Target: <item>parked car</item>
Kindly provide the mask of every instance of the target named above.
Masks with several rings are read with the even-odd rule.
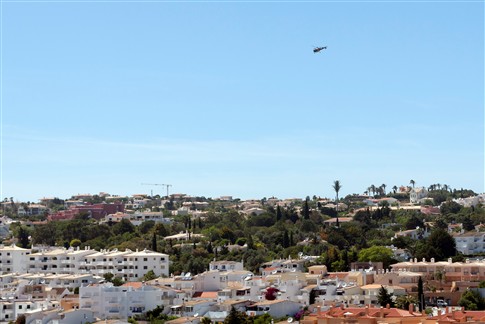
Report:
[[[441,299],[437,299],[436,306],[439,307],[447,307],[448,305],[448,304],[445,300]]]

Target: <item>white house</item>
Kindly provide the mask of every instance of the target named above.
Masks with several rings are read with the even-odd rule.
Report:
[[[304,307],[302,304],[295,302],[284,300],[267,300],[258,302],[248,307],[246,313],[249,316],[255,316],[262,315],[267,313],[271,316],[275,318],[280,318],[286,316],[294,316],[300,309]]]
[[[228,271],[244,270],[243,264],[242,262],[232,261],[220,260],[222,261],[215,261],[215,260],[209,263],[209,270]]]
[[[415,188],[412,188],[410,192],[410,203],[418,203],[419,201],[420,200],[426,197],[427,197],[428,193],[427,189],[424,187],[419,187]]]
[[[72,310],[63,311],[56,309],[46,311],[42,310],[38,310],[33,312],[28,312],[24,314],[26,318],[26,323],[29,324],[52,324],[50,323],[63,324],[78,323],[82,324],[87,323],[93,323],[95,319],[92,312],[87,310],[70,309]]]

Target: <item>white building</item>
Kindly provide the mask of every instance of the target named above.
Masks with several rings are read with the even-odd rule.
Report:
[[[110,284],[97,285],[93,285],[85,287],[80,287],[79,291],[80,309],[84,309],[91,310],[95,316],[104,319],[125,319],[131,316],[143,313],[153,309],[165,303],[161,301],[169,299],[171,301],[165,304],[182,303],[182,301],[175,298],[177,296],[166,289],[161,289],[155,286],[145,285],[139,283],[139,285],[134,285],[128,284],[116,287]]]
[[[476,232],[472,231],[470,232],[453,234],[454,239],[456,244],[456,249],[460,252],[465,255],[474,255],[485,252],[485,232]]]
[[[19,316],[23,314],[29,313],[36,310],[49,310],[59,308],[59,304],[56,300],[51,302],[46,300],[35,301],[20,299],[11,299],[7,300],[0,300],[0,323],[6,323],[14,320]]]
[[[81,273],[90,273],[101,276],[107,273],[111,273],[118,277],[122,277],[127,281],[137,281],[141,278],[148,272],[152,270],[156,276],[169,276],[169,255],[146,250],[134,252],[130,250],[121,251],[115,250],[104,250],[85,256],[84,260],[81,264]]]
[[[243,264],[242,262],[232,261],[220,260],[222,261],[214,261],[210,262],[209,266],[209,270],[228,271],[244,270]]]
[[[418,203],[419,201],[420,200],[426,197],[427,197],[428,193],[427,189],[424,187],[419,187],[415,188],[412,188],[410,192],[410,203]]]
[[[280,318],[286,316],[294,316],[304,305],[295,302],[284,300],[267,300],[256,303],[251,306],[247,307],[246,315],[251,316],[255,316],[262,315],[267,313],[271,316],[275,318]]]
[[[86,256],[97,252],[88,248],[85,249],[73,248],[68,249],[62,248],[51,250],[42,250],[39,252],[30,254],[27,262],[28,266],[28,271],[23,272],[36,273],[44,273],[67,274],[80,273],[80,266]]]
[[[136,281],[143,277],[146,273],[152,270],[156,276],[169,276],[169,255],[146,250],[140,251],[132,251],[128,249],[124,251],[112,250],[104,250],[100,251],[92,250],[87,247],[86,249],[57,249],[49,251],[42,251],[31,254],[27,257],[17,259],[20,266],[22,264],[27,268],[23,271],[17,270],[12,272],[27,273],[62,274],[90,274],[101,277],[107,273],[111,273],[116,276],[124,278],[125,281]]]
[[[53,310],[45,311],[41,310],[25,313],[26,319],[26,324],[63,324],[80,323],[82,324],[87,323],[91,323],[96,322],[92,312],[87,310],[76,310],[72,309],[65,311],[57,310]]]
[[[14,245],[9,246],[0,246],[0,273],[4,274],[5,273],[16,272],[23,273],[27,272],[28,267],[26,261],[28,256],[31,252],[31,250],[18,247]]]

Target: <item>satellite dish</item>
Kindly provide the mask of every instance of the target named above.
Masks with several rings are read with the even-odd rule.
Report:
[[[288,323],[291,323],[295,320],[291,317],[289,317],[287,320]]]
[[[192,316],[194,317],[198,317],[199,315],[200,314],[196,313]]]

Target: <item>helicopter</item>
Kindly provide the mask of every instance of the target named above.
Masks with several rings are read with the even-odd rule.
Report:
[[[327,46],[323,46],[325,47],[314,47],[313,52],[316,53],[317,53],[325,49],[327,49]]]

